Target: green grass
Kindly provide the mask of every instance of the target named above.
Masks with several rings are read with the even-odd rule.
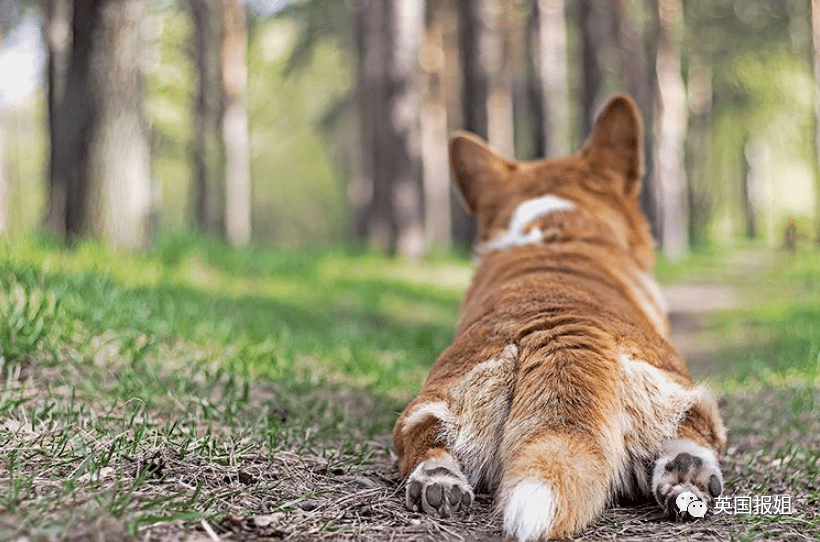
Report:
[[[431,361],[450,341],[463,287],[471,273],[469,265],[454,259],[412,266],[368,254],[232,251],[215,242],[178,237],[166,239],[147,256],[120,257],[90,242],[67,251],[38,240],[0,246],[0,373],[5,382],[0,393],[0,512],[14,518],[18,528],[42,534],[102,515],[126,519],[132,532],[145,523],[213,516],[229,495],[202,495],[197,483],[156,501],[139,499],[154,479],[145,466],[157,450],[173,450],[174,458],[227,465],[246,452],[314,454],[338,461],[367,457],[370,437],[388,432],[400,407],[420,386]]]
[[[229,250],[216,241],[180,235],[165,237],[149,254],[128,257],[110,253],[93,242],[69,250],[41,239],[4,241],[0,251],[0,541],[26,531],[32,540],[49,540],[87,529],[120,528],[137,535],[149,526],[221,520],[232,515],[258,513],[260,505],[276,513],[296,510],[302,501],[324,493],[322,488],[293,491],[284,480],[297,478],[286,458],[318,458],[326,472],[365,473],[404,403],[418,391],[434,358],[451,340],[461,298],[473,270],[467,260],[442,256],[417,265],[352,251]],[[732,253],[699,253],[681,264],[659,263],[663,280],[732,280],[751,293],[756,305],[716,315],[712,322],[724,346],[712,373],[732,436],[727,471],[727,490],[734,494],[792,493],[803,508],[820,508],[820,447],[816,438],[820,405],[820,254],[805,250],[750,273],[734,268]],[[737,540],[756,539],[773,525],[754,518],[742,521]],[[802,527],[820,532],[817,513],[796,519]],[[263,467],[264,462],[284,461],[282,468]]]

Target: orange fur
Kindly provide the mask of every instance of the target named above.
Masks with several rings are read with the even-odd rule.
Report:
[[[394,436],[402,477],[442,449],[452,455],[472,485],[496,490],[508,535],[523,540],[569,536],[590,523],[616,494],[651,493],[644,465],[660,456],[665,443],[681,437],[718,451],[726,437],[714,402],[704,390],[694,387],[684,361],[670,341],[668,320],[651,276],[655,247],[639,205],[641,166],[639,114],[630,99],[618,96],[604,109],[587,144],[576,156],[525,163],[499,157],[474,135],[458,134],[450,144],[454,175],[466,204],[478,219],[481,261],[463,304],[455,340],[435,361],[420,395],[407,406],[395,425]],[[543,513],[530,504],[539,498],[546,503]],[[521,220],[527,221],[520,232],[510,231]]]

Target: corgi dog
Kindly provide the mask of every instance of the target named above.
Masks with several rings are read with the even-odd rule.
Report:
[[[677,506],[678,496],[687,491],[706,504],[722,493],[723,481],[717,458],[727,439],[716,401],[705,388],[694,385],[682,356],[671,342],[670,329],[660,289],[653,277],[654,243],[639,204],[642,169],[642,127],[639,112],[630,98],[617,95],[599,114],[590,137],[579,153],[565,158],[522,162],[500,156],[470,133],[457,133],[450,142],[451,165],[461,196],[478,221],[480,263],[465,298],[454,341],[436,360],[419,395],[402,412],[392,433],[400,472],[405,481],[405,505],[412,510],[445,517],[469,509],[476,491],[493,491],[506,538],[523,542],[568,538],[588,526],[617,498],[652,499],[673,519],[692,517]]]

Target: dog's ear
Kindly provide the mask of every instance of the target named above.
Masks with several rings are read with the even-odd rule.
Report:
[[[482,202],[494,201],[500,194],[508,173],[516,167],[515,162],[510,161],[496,154],[485,141],[470,132],[460,131],[452,135],[450,142],[450,159],[455,181],[469,211],[475,215],[479,210]]]
[[[628,96],[620,95],[611,100],[597,117],[592,133],[581,153],[594,169],[613,171],[626,180],[625,193],[636,197],[640,189],[640,180],[642,176],[642,125],[640,113],[632,100]]]

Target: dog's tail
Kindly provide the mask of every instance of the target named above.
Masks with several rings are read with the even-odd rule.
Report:
[[[536,437],[520,448],[513,458],[506,464],[498,495],[498,504],[503,515],[504,529],[506,536],[520,542],[525,542],[568,538],[590,523],[601,513],[608,501],[614,470],[606,450],[602,449],[601,443],[587,434],[550,432]]]

